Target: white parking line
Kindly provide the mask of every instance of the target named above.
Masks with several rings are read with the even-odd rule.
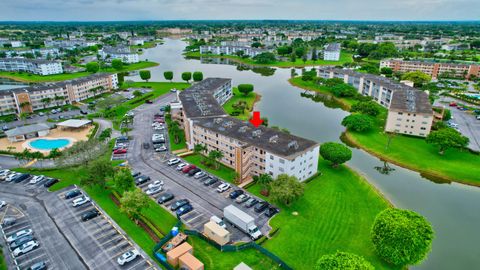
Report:
[[[32,258],[29,258],[24,261],[20,263],[19,262],[19,266],[27,264],[29,265],[30,264],[34,261],[37,260],[42,257],[48,257],[46,253],[42,253],[44,254],[41,254]],[[28,255],[28,254],[29,253],[25,254]]]
[[[127,269],[128,270],[134,269],[135,267],[144,262],[145,262],[143,259],[142,257],[142,260],[136,260],[139,261]]]
[[[187,221],[184,222],[189,223],[190,223],[195,220],[198,219],[198,218],[203,216],[203,213],[200,213],[200,214],[192,218]]]

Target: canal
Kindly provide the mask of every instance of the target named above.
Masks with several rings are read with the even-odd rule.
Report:
[[[480,241],[480,213],[478,209],[480,202],[480,188],[454,183],[436,183],[423,177],[418,173],[391,164],[387,164],[375,157],[359,149],[352,149],[354,158],[347,164],[363,175],[397,207],[413,210],[427,217],[434,227],[436,234],[431,252],[426,260],[420,265],[410,269],[477,269],[480,265],[480,250],[477,245]],[[164,44],[145,51],[140,58],[160,63],[160,65],[150,69],[152,73],[152,81],[165,81],[163,71],[174,71],[174,81],[181,81],[180,74],[186,71],[202,71],[205,77],[224,77],[233,79],[233,85],[244,83],[251,83],[255,85],[255,90],[262,98],[255,108],[269,119],[269,124],[286,128],[294,134],[314,140],[321,143],[329,141],[339,141],[344,128],[339,122],[348,114],[339,108],[334,108],[301,96],[302,90],[292,86],[287,81],[291,75],[291,69],[250,68],[217,59],[186,59],[181,55],[186,43],[180,40],[166,39]],[[388,175],[379,172],[386,165],[393,169]],[[141,80],[137,75],[126,79]]]

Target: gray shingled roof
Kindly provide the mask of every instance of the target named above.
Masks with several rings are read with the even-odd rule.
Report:
[[[47,124],[43,123],[38,123],[40,124],[35,124],[24,126],[19,127],[9,130],[5,131],[5,134],[9,137],[23,135],[31,133],[45,130],[49,130],[50,128]]]
[[[390,108],[390,110],[405,112],[424,114],[432,114],[432,107],[428,98],[428,94],[422,91],[418,90],[398,90],[393,93]]]

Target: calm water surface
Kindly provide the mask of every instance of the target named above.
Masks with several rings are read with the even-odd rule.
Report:
[[[480,188],[453,183],[447,184],[438,184],[424,178],[417,173],[394,165],[388,165],[394,170],[387,175],[379,173],[375,167],[384,167],[384,162],[361,150],[353,149],[353,159],[347,164],[362,174],[397,207],[413,210],[427,217],[434,227],[436,234],[432,250],[427,259],[421,264],[410,269],[480,269],[480,210]],[[287,81],[291,74],[290,69],[256,69],[252,71],[247,68],[233,65],[217,64],[221,60],[187,60],[181,55],[185,45],[184,41],[167,39],[165,44],[145,51],[141,58],[159,62],[159,66],[150,69],[152,73],[152,81],[164,81],[163,71],[174,71],[175,81],[181,81],[180,74],[185,71],[202,71],[205,77],[223,77],[232,78],[233,84],[254,83],[256,92],[261,94],[262,99],[256,106],[263,116],[269,117],[269,124],[286,128],[294,134],[320,142],[333,141],[340,141],[339,136],[344,130],[340,123],[347,113],[338,108],[330,108],[322,104],[301,96],[302,90],[292,86]],[[140,80],[137,75],[128,79]]]

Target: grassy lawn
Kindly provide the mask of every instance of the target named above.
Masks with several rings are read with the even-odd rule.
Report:
[[[8,269],[7,266],[4,256],[3,251],[3,247],[0,246],[0,270],[6,270]]]
[[[133,49],[143,49],[152,48],[156,46],[156,42],[154,41],[145,41],[143,45],[131,45],[130,48]]]
[[[35,82],[33,83],[56,81],[60,81],[78,78],[87,76],[93,74],[89,72],[84,72],[68,73],[49,75],[45,76],[34,74],[27,73],[23,72],[12,72],[0,71],[0,78],[7,78],[18,81],[25,82]],[[100,72],[115,72],[130,71],[152,67],[156,66],[159,64],[154,62],[145,61],[142,62],[126,65],[120,70],[116,70],[110,67],[100,70]]]
[[[278,234],[264,244],[265,247],[281,258],[294,269],[312,269],[318,258],[325,254],[335,253],[337,250],[355,253],[362,256],[374,265],[376,269],[392,269],[394,268],[384,263],[374,252],[370,237],[370,230],[376,215],[385,208],[389,207],[389,203],[363,178],[344,165],[336,169],[332,169],[327,161],[320,160],[318,169],[323,174],[315,178],[307,184],[304,196],[288,207],[283,206],[281,212],[270,221],[270,225],[274,228],[280,228]],[[248,189],[258,195],[259,189],[256,185]]]
[[[235,111],[238,111],[232,106],[235,104],[242,101],[247,103],[247,109],[241,114],[237,116],[233,116],[241,120],[248,120],[250,117],[250,113],[253,109],[254,103],[255,103],[257,99],[257,95],[254,91],[250,93],[246,96],[239,92],[237,88],[235,86],[233,89],[233,95],[223,106],[223,107],[228,114],[230,114]]]
[[[242,58],[237,56],[229,55],[202,54],[199,52],[186,52],[184,55],[187,57],[211,57],[226,58],[230,59],[246,64],[254,66],[260,66],[283,67],[285,68],[290,67],[303,67],[307,66],[328,65],[343,65],[344,63],[353,62],[352,53],[342,52],[339,61],[332,61],[318,60],[316,61],[308,60],[304,63],[302,59],[298,59],[294,62],[286,61],[276,61],[272,63],[268,64],[260,64],[256,63],[253,59],[249,58]]]
[[[217,170],[208,167],[201,163],[202,156],[194,154],[195,155],[191,155],[183,157],[188,163],[196,165],[197,167],[225,180],[233,183],[235,179],[235,171],[232,169],[222,164],[221,164],[219,169]]]
[[[437,146],[425,143],[425,139],[421,138],[402,135],[396,135],[391,142],[390,147],[386,149],[388,140],[388,136],[383,132],[386,119],[386,109],[377,117],[376,127],[372,131],[364,133],[353,132],[351,131],[346,132],[344,138],[350,143],[369,152],[374,155],[385,160],[421,173],[425,176],[438,181],[453,181],[473,185],[480,186],[480,167],[475,164],[480,164],[480,155],[473,154],[465,150],[451,149],[446,151],[445,155],[439,155]],[[327,88],[310,82],[302,81],[300,77],[288,80],[291,84],[300,88],[311,90],[332,95]],[[357,101],[353,99],[338,98],[334,97],[335,100],[344,105],[342,108],[347,110]]]

